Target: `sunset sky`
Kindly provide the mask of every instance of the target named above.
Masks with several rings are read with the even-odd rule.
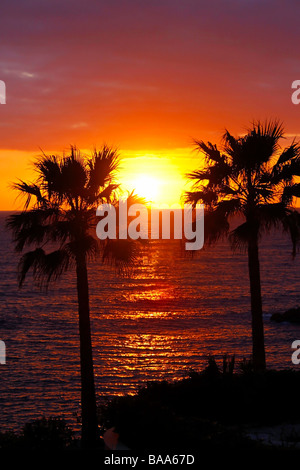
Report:
[[[176,203],[185,187],[184,174],[200,164],[199,157],[192,150],[193,137],[218,143],[225,127],[235,134],[242,133],[253,119],[278,118],[282,120],[289,139],[300,134],[300,107],[291,103],[291,83],[300,78],[299,61],[299,30],[300,2],[296,0],[146,0],[72,0],[66,1],[50,0],[2,0],[0,14],[0,79],[6,82],[6,105],[0,105],[0,170],[1,210],[19,209],[21,202],[14,202],[15,194],[8,189],[9,183],[19,177],[26,180],[32,178],[29,161],[42,152],[62,153],[71,143],[88,152],[104,143],[118,147],[123,158],[120,179],[126,189],[138,187],[157,202]]]

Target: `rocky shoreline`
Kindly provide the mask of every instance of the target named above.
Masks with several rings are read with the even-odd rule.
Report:
[[[274,313],[271,317],[271,321],[277,322],[279,323],[283,322],[298,323],[300,324],[300,307],[296,308],[293,308],[288,310],[283,313]]]

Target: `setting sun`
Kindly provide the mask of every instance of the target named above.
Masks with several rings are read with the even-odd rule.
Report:
[[[143,198],[145,198],[146,202],[152,203],[156,202],[159,197],[160,189],[160,185],[161,185],[160,181],[152,177],[145,175],[139,175],[136,180],[132,182],[136,193]]]
[[[187,149],[172,150],[174,151],[163,150],[154,153],[145,151],[140,153],[125,151],[122,154],[122,158],[119,176],[123,188],[128,191],[133,191],[140,196],[144,198],[153,206],[171,206],[174,204],[179,204],[182,192],[185,188],[186,182],[184,176],[184,172],[191,163]],[[185,154],[185,158],[181,157]]]

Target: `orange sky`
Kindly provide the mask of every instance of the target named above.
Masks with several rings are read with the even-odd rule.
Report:
[[[192,150],[193,137],[218,143],[225,127],[235,134],[242,133],[253,119],[278,118],[283,121],[286,131],[290,137],[300,134],[300,107],[291,103],[291,83],[299,77],[298,31],[299,3],[274,0],[209,0],[153,0],[146,2],[135,0],[86,1],[72,0],[65,2],[54,0],[50,2],[11,0],[1,5],[0,79],[6,82],[7,105],[0,105],[0,210],[20,208],[20,203],[14,203],[15,194],[8,189],[8,183],[19,177],[26,180],[32,177],[29,163],[40,151],[60,153],[72,143],[87,151],[105,143],[118,147],[123,158],[120,179],[126,189],[132,189],[134,184],[148,189],[148,194],[169,204],[178,202],[184,188],[184,174],[199,165],[199,160]]]

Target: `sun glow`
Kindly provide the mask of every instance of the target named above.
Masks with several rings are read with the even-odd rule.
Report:
[[[136,180],[133,180],[132,183],[136,194],[137,194],[143,198],[151,204],[155,203],[160,197],[160,190],[161,182],[157,179],[153,177],[141,174],[137,176]]]
[[[188,148],[177,149],[147,150],[143,151],[127,150],[120,151],[120,167],[115,176],[116,182],[120,184],[120,193],[118,197],[125,196],[132,191],[145,199],[151,207],[164,207],[182,203],[181,197],[184,191],[189,189],[185,176],[186,172],[194,170],[199,162],[199,157],[195,158],[195,154]],[[41,152],[23,152],[15,150],[2,150],[0,154],[0,159],[5,176],[0,175],[0,187],[2,197],[0,202],[1,210],[21,210],[24,202],[20,199],[15,200],[16,196],[13,191],[7,191],[8,183],[15,180],[20,174],[24,180],[33,180],[35,176],[30,164]],[[46,154],[59,154],[61,150],[43,149]],[[92,152],[90,148],[82,148],[82,154],[90,156]]]
[[[178,151],[178,155],[175,151],[161,151],[156,153],[146,153],[124,152],[121,165],[119,176],[122,186],[125,190],[134,191],[138,195],[144,198],[152,207],[172,206],[174,204],[179,204],[182,193],[185,188],[185,182],[184,173],[186,166],[182,164],[182,155],[185,151]]]

